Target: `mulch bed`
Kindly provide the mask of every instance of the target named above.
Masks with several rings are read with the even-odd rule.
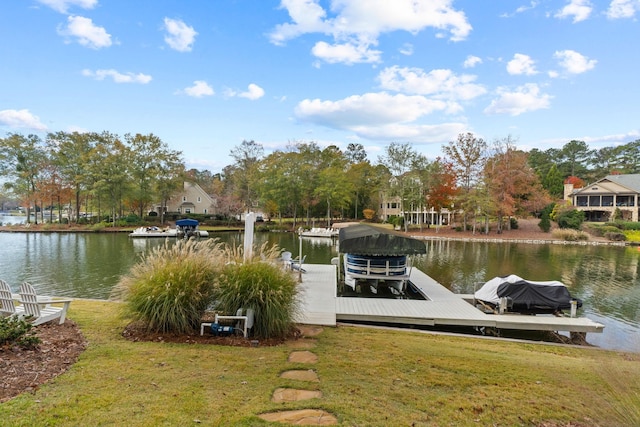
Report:
[[[15,346],[0,346],[0,371],[2,375],[0,379],[0,402],[4,402],[24,392],[35,392],[39,386],[68,370],[88,344],[74,321],[67,319],[64,324],[60,325],[56,322],[52,322],[35,327],[36,334],[42,342],[33,349],[25,349]]]
[[[245,347],[258,346],[273,346],[283,344],[286,340],[281,338],[275,339],[263,339],[245,338],[241,335],[219,336],[212,335],[206,327],[202,337],[199,333],[192,333],[182,334],[151,332],[147,331],[145,324],[141,322],[133,322],[126,326],[122,334],[124,338],[134,342],[142,341],[193,344],[208,344]],[[301,333],[296,329],[286,339],[297,339]]]

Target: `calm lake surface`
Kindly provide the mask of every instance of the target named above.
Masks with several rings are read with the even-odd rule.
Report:
[[[515,274],[531,280],[560,280],[568,286],[572,295],[583,300],[583,307],[579,314],[605,325],[604,334],[590,333],[587,338],[590,343],[608,349],[640,352],[640,248],[632,247],[477,242],[443,241],[426,241],[427,254],[414,259],[414,265],[453,291],[459,293],[473,293],[476,285],[496,276]],[[143,254],[152,248],[164,244],[164,239],[130,239],[126,233],[0,233],[0,278],[8,282],[15,291],[23,280],[33,284],[39,293],[80,298],[108,299],[112,289]],[[330,239],[317,239],[303,238],[303,251],[307,263],[328,263],[332,257],[337,256],[337,247],[330,244]],[[299,252],[299,239],[293,233],[255,233],[255,245],[268,242],[290,251],[296,256]],[[214,238],[237,245],[243,245],[243,234],[235,232],[213,233]]]

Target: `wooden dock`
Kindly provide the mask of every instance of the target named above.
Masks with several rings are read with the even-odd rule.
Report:
[[[416,268],[412,268],[410,280],[428,300],[406,300],[375,298],[337,297],[337,283],[336,266],[330,265],[305,264],[306,273],[302,275],[299,311],[296,321],[305,324],[335,326],[338,321],[355,321],[378,322],[407,325],[440,326],[464,326],[494,328],[499,329],[560,331],[567,332],[602,332],[605,326],[582,316],[577,318],[536,315],[505,314],[501,315],[484,313],[465,300],[462,295],[453,293],[427,275]]]

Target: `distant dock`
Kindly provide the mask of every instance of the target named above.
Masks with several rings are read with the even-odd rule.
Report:
[[[403,325],[440,326],[463,326],[518,330],[550,331],[576,333],[603,333],[604,325],[583,317],[562,317],[538,315],[502,314],[487,314],[476,308],[464,299],[465,295],[455,294],[415,267],[411,271],[410,280],[428,300],[419,300],[347,297],[337,297],[337,283],[336,266],[330,265],[305,264],[306,273],[302,275],[300,302],[300,310],[296,321],[303,324],[334,326],[340,321],[378,322]]]

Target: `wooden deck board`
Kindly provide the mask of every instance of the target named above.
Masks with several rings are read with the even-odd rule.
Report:
[[[296,320],[300,323],[324,325],[335,325],[337,321],[363,321],[421,325],[464,326],[491,327],[502,329],[563,331],[570,332],[602,332],[605,326],[583,317],[575,318],[548,316],[532,316],[512,314],[498,315],[484,313],[465,301],[461,295],[455,294],[418,269],[411,269],[411,281],[429,300],[405,300],[374,298],[340,297],[336,295],[337,288],[336,267],[332,265],[305,265],[306,272],[302,278],[299,308],[300,314]]]

